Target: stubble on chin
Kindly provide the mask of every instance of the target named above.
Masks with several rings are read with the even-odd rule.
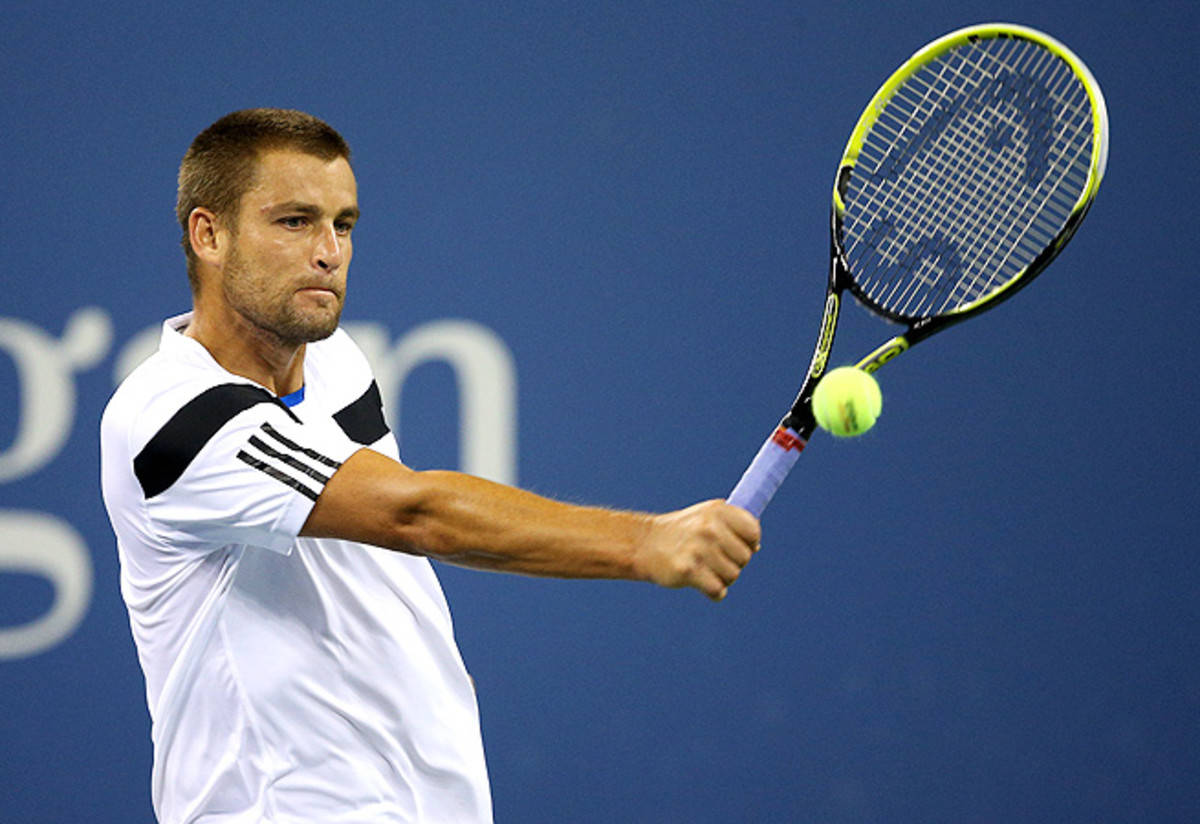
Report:
[[[333,294],[334,306],[305,308],[298,305],[298,295],[293,292],[285,292],[275,296],[265,296],[258,284],[254,283],[243,263],[235,257],[232,261],[222,285],[226,302],[259,336],[269,338],[280,346],[293,347],[327,338],[337,329],[344,304],[342,295]]]
[[[296,346],[325,339],[332,335],[338,326],[342,307],[340,299],[335,307],[321,310],[312,310],[304,311],[291,302],[285,300],[272,311],[239,310],[240,314],[259,330],[276,339],[281,345]]]
[[[287,338],[296,343],[308,343],[328,338],[338,327],[343,305],[342,296],[332,292],[327,301],[316,307],[307,307],[299,305],[302,301],[299,295],[293,294],[287,296],[278,314],[279,328],[275,331],[282,337]]]

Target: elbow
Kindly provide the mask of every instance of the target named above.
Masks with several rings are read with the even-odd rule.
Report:
[[[395,497],[387,518],[385,539],[381,544],[386,548],[408,554],[435,558],[453,563],[458,555],[466,555],[447,517],[447,508],[453,505],[452,501],[433,479],[423,479],[414,483],[410,482],[430,473],[414,473],[403,494]]]

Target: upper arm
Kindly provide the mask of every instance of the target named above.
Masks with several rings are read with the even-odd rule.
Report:
[[[300,531],[301,536],[335,538],[414,552],[418,550],[408,529],[421,507],[421,484],[417,473],[395,460],[370,448],[361,448],[345,460],[324,486]]]

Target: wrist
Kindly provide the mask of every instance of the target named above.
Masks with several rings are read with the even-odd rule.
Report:
[[[630,543],[627,553],[627,576],[630,580],[654,583],[659,583],[660,575],[658,569],[659,565],[655,549],[660,539],[659,534],[662,529],[661,516],[644,513],[631,513],[632,519],[630,535]]]

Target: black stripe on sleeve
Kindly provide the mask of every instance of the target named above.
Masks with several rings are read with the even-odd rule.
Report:
[[[285,436],[265,421],[261,427],[262,431],[287,448],[304,455],[324,465],[334,469],[340,468],[341,462],[332,459],[310,448],[304,447]]]
[[[264,389],[246,384],[222,384],[206,390],[183,406],[150,440],[133,460],[134,473],[147,499],[162,493],[177,481],[199,452],[226,423],[241,412],[260,403],[277,403],[277,399]]]
[[[379,389],[376,382],[373,380],[362,396],[333,415],[334,419],[349,438],[359,444],[368,445],[375,443],[390,431],[384,417]]]
[[[236,455],[238,459],[271,477],[292,488],[314,501],[318,499],[319,493],[309,488],[298,480],[278,469],[252,456],[243,450]]]
[[[265,455],[289,466],[317,481],[323,486],[330,480],[330,476],[324,475],[308,464],[291,455],[273,448],[269,446],[256,436],[251,436],[248,443],[257,449]]]

